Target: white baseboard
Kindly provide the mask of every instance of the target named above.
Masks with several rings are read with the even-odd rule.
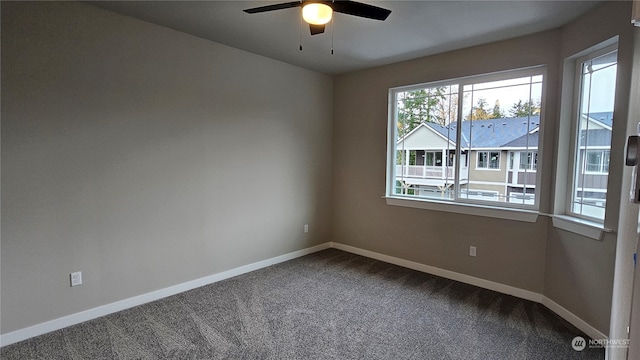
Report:
[[[153,301],[233,277],[306,255],[329,248],[331,243],[326,243],[267,259],[190,281],[115,302],[69,315],[8,333],[0,336],[0,347],[8,345],[53,331],[94,319]]]
[[[334,242],[329,242],[315,246],[246,265],[155,291],[83,311],[1,335],[0,336],[0,347],[8,345],[50,332],[150,302],[253,271],[329,248],[333,248],[430,274],[472,285],[540,303],[594,339],[604,339],[608,337],[568,310],[541,294],[507,285],[435,267]]]
[[[511,295],[528,300],[536,302],[540,302],[541,298],[540,294],[510,286],[475,277],[431,266],[394,257],[350,246],[337,243],[331,243],[331,247],[359,255],[404,267],[426,273],[453,280]]]
[[[565,308],[545,296],[542,296],[542,300],[540,303],[574,326],[582,331],[587,335],[593,339],[606,339],[609,337],[592,326]]]
[[[495,282],[435,267],[382,254],[338,243],[332,242],[330,247],[374,259],[430,274],[476,286],[509,295],[539,303],[543,305],[567,321],[593,339],[607,339],[608,337],[604,334],[565,308],[543,295],[538,293]]]

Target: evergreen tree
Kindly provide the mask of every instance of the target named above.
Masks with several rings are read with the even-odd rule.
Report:
[[[484,120],[492,118],[490,113],[489,112],[486,108],[488,104],[487,100],[483,98],[479,98],[477,102],[477,105],[473,107],[471,113],[466,119],[469,120]]]
[[[433,122],[445,125],[445,120],[439,110],[442,106],[441,104],[446,101],[445,90],[447,90],[443,87],[423,89],[405,92],[398,96],[398,100],[403,104],[398,111],[398,137],[402,137],[424,122]]]
[[[491,115],[491,118],[496,119],[500,118],[504,118],[505,116],[501,109],[499,100],[496,100],[494,106],[493,111]]]
[[[458,107],[458,100],[459,96],[456,92],[445,97],[444,101],[439,101],[437,107],[438,118],[443,120],[439,123],[444,126],[457,121]]]
[[[512,107],[509,112],[510,117],[520,117],[535,116],[540,115],[540,102],[535,103],[531,100],[523,102],[522,100],[519,100],[518,103],[514,103]]]

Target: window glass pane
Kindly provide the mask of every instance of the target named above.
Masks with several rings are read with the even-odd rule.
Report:
[[[579,100],[577,106],[579,115],[576,121],[576,144],[572,186],[570,212],[577,215],[600,220],[604,220],[606,201],[606,192],[608,181],[611,139],[611,131],[613,124],[613,113],[617,64],[617,51],[613,51],[603,55],[587,59],[578,64],[580,71],[580,83]]]
[[[429,166],[434,166],[435,163],[434,154],[433,152],[430,152],[426,153],[426,165]]]
[[[455,178],[455,162],[457,158],[455,148],[456,131],[455,127],[458,109],[458,84],[448,84],[448,85],[429,87],[407,91],[400,91],[395,93],[396,103],[396,110],[395,120],[397,128],[396,149],[410,149],[409,158],[404,161],[396,162],[395,171],[395,183],[394,194],[418,197],[453,199],[452,189]],[[443,160],[443,152],[449,155],[447,164]]]
[[[499,163],[500,153],[498,152],[492,152],[490,153],[489,168],[494,169],[499,169]]]
[[[530,152],[520,152],[520,162],[519,169],[523,170],[527,169],[531,169],[531,163],[532,153]]]
[[[503,76],[486,76],[487,81],[479,81],[461,86],[456,80],[448,84],[392,91],[395,101],[394,118],[390,125],[396,128],[394,185],[390,187],[393,194],[405,196],[444,199],[453,201],[498,202],[511,206],[515,204],[529,206],[535,205],[536,187],[535,164],[539,133],[543,76],[538,72],[530,76],[522,76],[523,71],[509,80]],[[464,89],[461,95],[457,89]]]
[[[462,140],[471,157],[476,159],[477,166],[469,171],[468,181],[464,184],[460,183],[459,198],[531,205],[531,196],[535,196],[536,176],[534,172],[526,173],[532,169],[532,153],[538,148],[542,90],[542,77],[537,75],[505,80],[476,83],[465,86],[462,99]],[[503,165],[501,159],[510,153],[509,163]],[[482,199],[471,195],[479,192],[483,192]],[[513,148],[523,149],[526,151],[508,152]],[[517,198],[510,199],[510,193],[516,194]]]
[[[488,164],[487,160],[488,156],[488,153],[486,152],[478,152],[477,155],[478,159],[478,163],[477,167],[480,168],[487,168]]]
[[[610,155],[610,151],[608,150],[603,152],[603,157],[602,172],[608,174],[609,170]]]
[[[416,165],[416,152],[415,150],[411,150],[410,152],[409,150],[409,165]]]
[[[602,152],[600,151],[587,151],[587,160],[586,171],[589,172],[600,172],[601,170],[602,158]]]

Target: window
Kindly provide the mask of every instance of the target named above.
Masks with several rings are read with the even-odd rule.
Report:
[[[537,152],[520,152],[520,162],[519,169],[522,170],[536,170],[537,168]]]
[[[609,165],[610,159],[610,150],[586,150],[586,164],[585,173],[597,173],[608,174]]]
[[[442,166],[442,152],[426,152],[426,163],[425,161],[426,166]]]
[[[491,152],[483,151],[481,152],[477,152],[477,169],[500,169],[500,152]]]
[[[537,152],[533,151],[534,152],[510,152],[510,165],[509,170],[524,170],[535,171],[537,168],[537,162],[538,156]],[[513,165],[514,165],[515,158],[518,158],[517,163],[518,161],[518,168],[514,169]]]
[[[617,50],[615,46],[593,52],[576,60],[576,73],[577,93],[574,114],[574,141],[572,173],[572,180],[569,191],[570,195],[569,214],[575,216],[602,222],[605,216],[606,198],[610,157],[611,137],[614,117],[613,113],[616,77],[617,71]]]
[[[390,107],[388,153],[387,196],[419,200],[434,200],[459,203],[484,203],[509,207],[535,208],[537,204],[537,167],[540,133],[544,68],[534,68],[390,89]],[[514,162],[523,172],[513,171]],[[508,163],[502,166],[501,158],[507,159]]]

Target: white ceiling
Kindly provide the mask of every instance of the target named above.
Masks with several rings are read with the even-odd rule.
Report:
[[[237,1],[90,1],[92,5],[141,19],[200,37],[309,69],[328,74],[338,74],[524,35],[558,27],[572,20],[602,1],[564,1],[518,0],[486,1],[473,0],[461,1],[360,1],[392,10],[390,16],[384,22],[340,14],[335,14],[333,35],[330,25],[324,34],[311,36],[307,26],[301,28],[299,7],[258,14],[246,14],[243,9],[289,1]],[[301,38],[303,50],[298,50]],[[331,54],[333,36],[334,55]]]

